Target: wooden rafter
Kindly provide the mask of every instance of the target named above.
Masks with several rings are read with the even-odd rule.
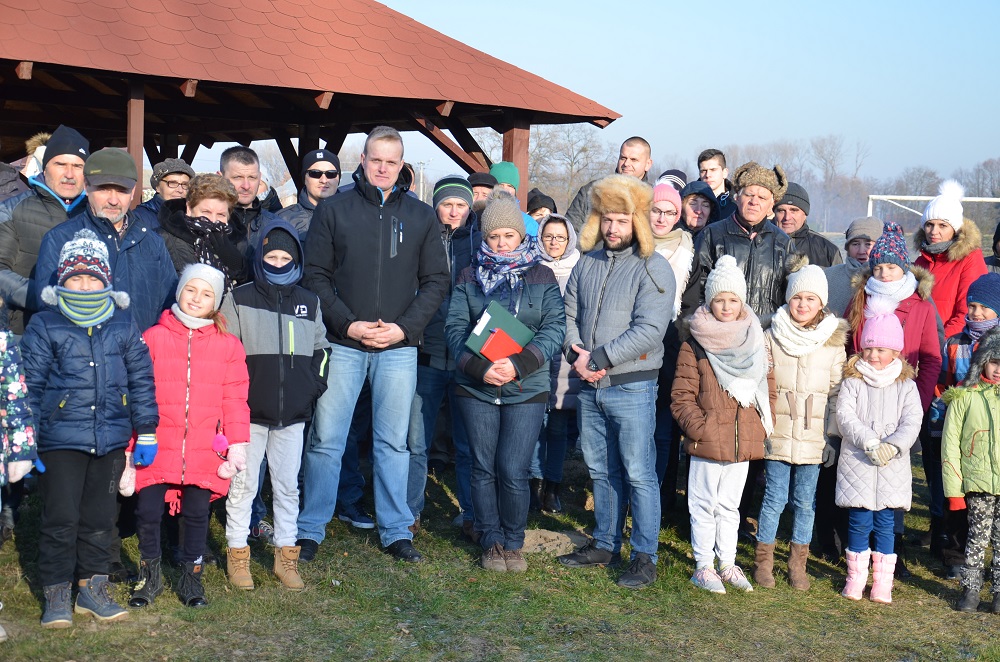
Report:
[[[475,172],[482,170],[482,164],[465,151],[461,147],[430,120],[416,112],[410,113],[416,128],[468,172]]]

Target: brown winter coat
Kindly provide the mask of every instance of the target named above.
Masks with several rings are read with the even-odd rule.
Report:
[[[681,345],[671,396],[671,412],[685,433],[685,449],[689,455],[705,459],[725,462],[757,460],[764,457],[765,431],[759,414],[755,407],[743,407],[721,388],[703,348],[693,338]],[[776,389],[773,371],[769,369],[767,377],[772,420],[776,405]]]

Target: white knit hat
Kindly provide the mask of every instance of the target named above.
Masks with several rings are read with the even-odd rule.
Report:
[[[730,292],[736,294],[742,302],[746,303],[747,293],[747,284],[743,271],[737,264],[735,258],[729,255],[724,255],[717,260],[714,267],[707,277],[705,288],[705,302],[709,303],[719,294],[723,292]]]
[[[225,291],[225,277],[223,273],[217,269],[207,264],[199,263],[194,263],[186,266],[179,277],[178,284],[175,294],[176,298],[179,299],[182,291],[188,282],[193,279],[200,279],[206,282],[213,290],[215,296],[214,309],[219,311]]]
[[[792,297],[801,292],[811,292],[820,298],[823,307],[827,306],[828,299],[828,283],[826,275],[823,269],[816,265],[808,264],[789,274],[785,297],[787,303]]]
[[[922,216],[922,224],[931,219],[945,220],[957,232],[962,226],[964,222],[964,216],[961,200],[965,192],[963,186],[954,180],[947,180],[941,184],[939,195],[931,200],[926,206]]]

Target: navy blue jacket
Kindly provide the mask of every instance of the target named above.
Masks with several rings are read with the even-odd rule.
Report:
[[[165,202],[165,200],[157,192],[152,198],[136,207],[133,211],[134,216],[143,220],[149,230],[155,230],[159,225],[158,215]]]
[[[75,324],[58,312],[50,308],[32,316],[20,345],[28,390],[29,403],[35,415],[38,451],[75,450],[98,456],[126,447],[135,429],[139,434],[155,432],[159,419],[155,395],[152,362],[147,348],[135,323],[128,312],[118,309],[110,319],[89,329]]]
[[[43,237],[35,270],[34,287],[35,304],[38,310],[46,309],[46,304],[40,300],[43,287],[55,285],[59,254],[64,244],[73,238],[75,233],[84,228],[94,231],[108,247],[113,290],[127,292],[131,299],[130,312],[140,331],[144,331],[156,323],[161,312],[174,303],[177,275],[171,257],[161,237],[146,226],[145,222],[129,213],[129,226],[124,237],[119,239],[118,233],[108,220],[93,216],[89,208],[85,212],[58,225]]]

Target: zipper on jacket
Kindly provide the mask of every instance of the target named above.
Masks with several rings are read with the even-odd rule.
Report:
[[[738,424],[739,420],[739,407],[738,405],[735,426],[735,461],[738,462],[740,461],[739,456],[739,428]]]
[[[182,453],[181,460],[182,464],[181,471],[181,484],[185,483],[186,463],[186,441],[189,429],[190,392],[191,388],[191,364],[192,346],[193,330],[188,328],[187,349],[186,386],[185,399],[185,417],[184,434],[182,440]]]
[[[294,327],[294,323],[291,319],[288,322],[289,343],[290,349],[290,366],[294,371],[294,364],[295,348],[294,344],[295,340]]]
[[[282,313],[282,295],[279,288],[277,292],[278,342],[278,380],[279,385],[278,394],[278,427],[283,427],[283,408],[284,378],[283,361],[282,357],[284,344],[283,339],[281,319]]]
[[[381,201],[379,205],[378,234],[378,239],[375,286],[376,288],[376,320],[368,320],[375,321],[381,317],[381,285],[382,265],[383,261],[382,257],[384,241],[384,224],[383,213],[385,201],[385,194],[379,190]]]
[[[591,353],[596,347],[596,332],[603,303],[603,299],[608,281],[613,270],[618,255],[613,255],[610,262],[607,274],[602,285],[599,296],[596,315],[595,315],[592,328]]]

